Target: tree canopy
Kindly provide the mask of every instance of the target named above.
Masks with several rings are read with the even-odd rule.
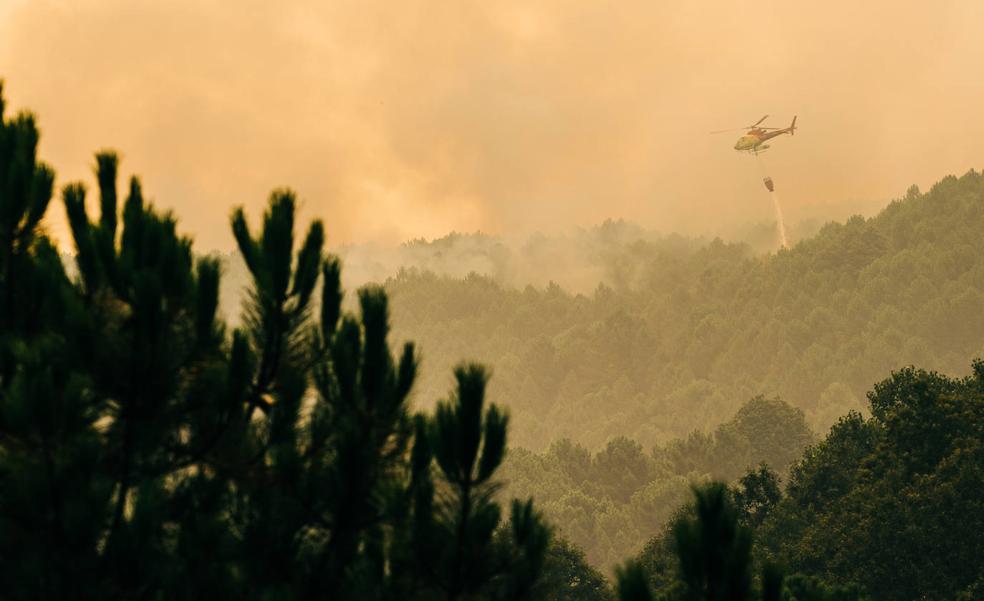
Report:
[[[490,388],[498,398],[506,399],[514,417],[514,443],[541,452],[557,439],[568,438],[595,452],[616,436],[626,436],[649,448],[726,421],[747,398],[777,396],[804,412],[813,429],[821,433],[849,410],[864,411],[866,390],[892,370],[910,364],[945,373],[962,374],[973,357],[984,353],[984,321],[979,310],[984,300],[984,175],[972,170],[961,177],[946,176],[924,194],[914,188],[873,218],[854,217],[843,223],[828,223],[817,234],[775,254],[757,255],[745,244],[644,238],[613,222],[598,227],[583,241],[596,256],[604,281],[593,294],[575,294],[560,286],[514,288],[497,275],[438,275],[422,269],[408,269],[384,282],[393,299],[394,337],[417,340],[427,350],[421,365],[421,391],[440,390],[466,339],[470,355],[488,363],[497,375]]]

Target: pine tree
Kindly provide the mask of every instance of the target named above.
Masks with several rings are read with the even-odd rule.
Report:
[[[461,364],[455,371],[456,387],[449,399],[439,404],[432,419],[419,421],[414,449],[415,463],[426,462],[425,455],[433,455],[438,468],[435,473],[419,471],[409,489],[417,492],[413,500],[414,521],[409,527],[406,544],[416,557],[417,572],[424,575],[422,599],[525,599],[536,594],[536,583],[542,569],[550,539],[550,531],[531,502],[512,501],[508,524],[501,526],[501,509],[494,497],[500,486],[494,477],[504,458],[508,417],[496,405],[484,406],[488,372],[478,364]]]
[[[751,533],[749,529],[739,524],[737,512],[730,498],[727,487],[722,483],[713,483],[694,488],[695,498],[694,517],[685,516],[674,525],[673,532],[677,554],[680,562],[680,577],[687,586],[688,599],[712,601],[743,601],[749,598],[751,582],[750,571]]]
[[[80,304],[71,295],[70,285],[57,252],[39,226],[53,193],[54,172],[37,160],[38,133],[33,117],[25,113],[7,121],[0,85],[0,325],[0,521],[0,579],[9,598],[65,598],[71,592],[82,599],[97,593],[90,587],[75,587],[95,579],[92,575],[98,568],[96,547],[111,486],[99,473],[100,445],[95,425],[99,416],[86,390],[86,376],[76,368],[80,359],[73,337],[86,331]]]
[[[621,601],[653,601],[653,597],[646,573],[642,566],[638,562],[628,561],[626,565],[617,569],[616,574],[618,596]]]
[[[409,398],[418,366],[412,343],[394,357],[390,352],[388,300],[379,287],[359,290],[359,317],[343,312],[339,260],[323,256],[324,231],[317,220],[295,246],[295,195],[287,189],[273,192],[259,233],[252,234],[241,208],[232,214],[232,231],[253,278],[241,328],[229,333],[216,314],[221,266],[212,258],[195,258],[190,239],[178,234],[176,218],[145,203],[139,181],[132,178],[121,214],[118,209],[118,156],[108,151],[95,156],[100,210],[98,222],[88,218],[85,185],[72,183],[61,191],[74,242],[77,277],[70,278],[57,251],[39,226],[53,192],[54,174],[36,159],[38,133],[31,116],[21,116],[0,126],[0,577],[7,599],[121,598],[399,599],[520,599],[534,596],[551,534],[531,502],[513,502],[508,523],[501,523],[495,475],[506,450],[507,416],[495,406],[484,407],[487,372],[475,364],[457,370],[457,389],[433,418],[411,411]],[[320,278],[320,303],[312,302]]]

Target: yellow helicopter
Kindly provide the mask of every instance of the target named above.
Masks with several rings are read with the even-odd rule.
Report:
[[[793,135],[796,128],[796,117],[794,116],[791,124],[788,128],[761,127],[760,124],[768,118],[768,114],[752,125],[735,129],[713,131],[712,134],[724,133],[735,131],[747,130],[746,134],[740,137],[735,144],[734,149],[743,152],[758,154],[765,151],[771,147],[764,142],[786,133]]]

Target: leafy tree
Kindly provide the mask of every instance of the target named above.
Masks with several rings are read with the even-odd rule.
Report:
[[[908,367],[877,385],[869,395],[872,417],[867,419],[853,413],[836,424],[824,441],[809,450],[791,473],[785,496],[763,521],[759,537],[770,556],[783,558],[793,570],[839,586],[858,585],[877,599],[950,598],[972,595],[981,577],[980,563],[969,559],[984,553],[979,535],[981,508],[979,495],[972,492],[984,484],[984,453],[980,452],[984,421],[982,397],[984,370],[978,361],[971,377],[956,379]]]
[[[757,470],[752,470],[740,479],[737,486],[732,494],[739,517],[739,522],[756,529],[782,498],[779,477],[763,463]]]
[[[562,538],[555,537],[548,549],[539,590],[544,593],[542,598],[548,601],[601,601],[610,600],[614,597],[606,579],[602,574],[588,564],[583,551]]]
[[[609,442],[593,459],[594,481],[604,488],[606,494],[617,501],[625,504],[632,494],[656,478],[656,469],[651,459],[644,453],[640,444],[623,437],[618,437]]]
[[[684,474],[691,472],[706,473],[727,481],[735,480],[754,465],[764,462],[784,472],[814,439],[802,412],[779,399],[766,399],[758,395],[744,403],[732,418],[709,433],[695,431],[685,438],[671,441],[654,452],[658,462],[667,462],[675,473]]]

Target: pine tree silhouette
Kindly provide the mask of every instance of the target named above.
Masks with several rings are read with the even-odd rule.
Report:
[[[680,562],[680,576],[687,587],[689,599],[712,601],[743,601],[749,598],[751,581],[750,573],[751,531],[739,524],[737,512],[731,500],[726,486],[720,482],[694,488],[695,500],[693,517],[686,516],[674,525],[673,532],[677,554]]]
[[[360,289],[358,317],[343,312],[339,260],[323,254],[324,227],[316,220],[295,246],[295,193],[285,189],[272,193],[259,233],[252,233],[241,207],[231,214],[232,231],[252,277],[241,328],[230,333],[216,315],[221,267],[216,259],[195,257],[190,238],[178,234],[176,218],[145,203],[139,180],[132,178],[121,214],[118,207],[118,156],[108,150],[95,155],[100,214],[97,222],[88,218],[85,185],[70,183],[61,190],[75,251],[76,276],[70,278],[58,252],[39,226],[53,193],[54,173],[36,159],[38,135],[32,116],[23,115],[0,123],[0,574],[4,599],[203,598],[312,599],[520,599],[534,595],[551,534],[531,502],[512,502],[509,523],[501,523],[495,476],[505,454],[507,418],[495,405],[484,405],[488,372],[470,364],[455,371],[458,387],[432,418],[412,411],[409,399],[417,371],[417,353],[409,342],[395,358],[390,350],[388,300],[381,287]],[[314,299],[319,277],[321,286],[320,308]]]

